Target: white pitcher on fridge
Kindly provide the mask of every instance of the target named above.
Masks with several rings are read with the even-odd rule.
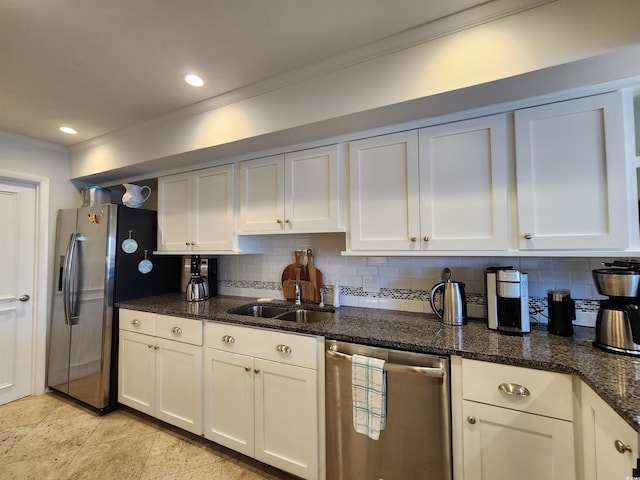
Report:
[[[132,208],[140,208],[143,204],[149,197],[151,193],[151,188],[148,186],[140,186],[133,184],[123,184],[126,190],[122,197],[122,201],[125,206]],[[148,189],[147,190],[146,196],[143,196],[144,189]]]

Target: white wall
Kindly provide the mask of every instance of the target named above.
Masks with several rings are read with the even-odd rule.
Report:
[[[193,158],[173,157],[188,152],[197,152],[197,161],[205,162],[217,155],[214,146],[229,156],[242,151],[242,142],[288,131],[290,144],[298,143],[295,128],[306,125],[318,125],[315,134],[322,135],[321,128],[338,128],[333,124],[321,123],[417,99],[431,98],[447,92],[456,91],[591,57],[640,42],[636,19],[640,17],[640,3],[635,0],[557,0],[546,5],[450,34],[387,54],[308,78],[278,89],[235,100],[230,104],[209,108],[203,105],[197,113],[185,112],[117,134],[72,147],[71,178],[81,178],[121,169],[131,175],[158,168],[180,167],[180,162],[193,163]],[[574,71],[550,72],[544,81],[520,79],[508,88],[501,84],[468,97],[452,98],[446,108],[455,111],[483,106],[488,101],[507,101],[546,93],[550,90],[601,81],[616,75],[640,74],[637,62],[622,59],[614,66],[599,68],[577,64]],[[430,117],[428,101],[422,118]],[[135,164],[139,169],[126,169]]]
[[[50,307],[49,291],[52,280],[53,257],[57,216],[57,209],[79,206],[81,201],[80,195],[69,179],[69,155],[64,147],[5,132],[0,131],[0,177],[15,179],[31,182],[38,186],[38,204],[40,218],[37,219],[38,227],[38,253],[45,256],[44,265],[36,264],[34,298],[34,355],[35,375],[33,381],[33,394],[43,393],[45,388],[45,373],[48,318]]]

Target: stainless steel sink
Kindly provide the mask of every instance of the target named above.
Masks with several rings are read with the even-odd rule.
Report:
[[[268,305],[258,305],[250,304],[248,305],[244,305],[231,310],[230,309],[228,313],[250,316],[266,318],[272,318],[278,315],[289,311],[289,308],[285,307],[274,306]]]
[[[300,323],[311,323],[330,319],[336,310],[329,308],[318,309],[292,306],[282,306],[258,304],[248,304],[227,311],[228,313],[249,316],[265,318],[269,318]]]
[[[281,314],[276,317],[277,319],[287,321],[292,321],[298,323],[309,323],[321,321],[326,320],[331,318],[334,312],[330,311],[320,311],[304,309],[300,309],[296,310],[292,310]]]

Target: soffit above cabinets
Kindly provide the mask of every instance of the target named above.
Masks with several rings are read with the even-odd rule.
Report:
[[[74,0],[50,2],[0,0],[0,58],[7,67],[0,78],[0,130],[68,146],[141,124],[186,108],[193,112],[226,104],[352,64],[462,30],[547,3],[552,0],[458,0],[451,2],[436,0],[403,0],[401,9],[395,0],[272,0],[268,2],[231,2],[223,0],[188,0],[183,2]],[[196,89],[186,86],[180,77],[188,71],[197,71],[205,80],[204,87]],[[57,130],[62,124],[74,127],[80,133],[68,137]]]

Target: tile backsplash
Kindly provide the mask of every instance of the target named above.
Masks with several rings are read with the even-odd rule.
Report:
[[[345,234],[314,234],[310,235],[280,235],[263,237],[263,253],[254,255],[223,256],[218,258],[219,294],[282,299],[281,276],[285,266],[294,262],[294,250],[313,249],[314,263],[323,274],[323,282],[327,288],[326,301],[330,305],[335,285],[340,287],[340,301],[342,305],[430,313],[429,295],[432,287],[440,281],[442,268],[447,267],[452,271],[452,280],[464,282],[467,301],[467,308],[469,317],[486,318],[485,268],[494,265],[510,265],[529,274],[529,302],[533,321],[547,323],[547,290],[553,288],[568,288],[576,302],[576,325],[594,326],[599,301],[602,297],[596,291],[591,278],[591,270],[601,267],[602,258],[546,257],[462,257],[445,256],[429,257],[343,256],[339,253],[345,249]],[[375,276],[378,281],[378,290],[363,289],[363,276]]]

